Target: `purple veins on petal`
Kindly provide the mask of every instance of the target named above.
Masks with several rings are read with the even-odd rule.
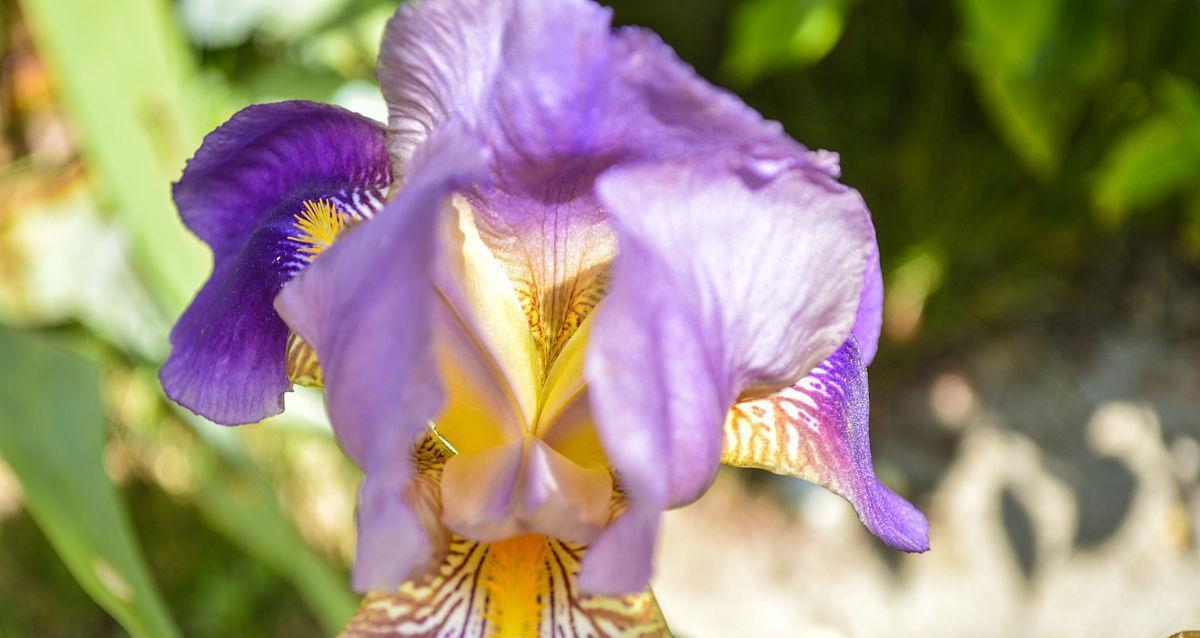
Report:
[[[381,203],[392,178],[381,125],[338,107],[306,102],[284,102],[248,107],[210,134],[186,167],[174,190],[175,203],[186,226],[211,247],[214,257],[213,273],[171,332],[172,351],[159,376],[169,397],[218,424],[252,423],[282,411],[282,395],[292,388],[284,365],[288,329],[271,305],[282,286],[311,260],[297,218],[310,206],[323,204],[352,219],[366,217]]]
[[[615,594],[645,590],[662,510],[698,499],[724,460],[804,476],[848,497],[870,530],[894,546],[915,551],[927,547],[927,526],[921,513],[877,482],[870,465],[865,368],[877,346],[882,298],[878,253],[869,212],[857,192],[840,184],[836,154],[809,151],[731,94],[707,84],[651,32],[634,28],[611,29],[611,11],[589,0],[415,0],[402,6],[387,26],[377,70],[389,111],[388,128],[329,105],[291,102],[246,108],[208,137],[174,190],[182,219],[214,251],[214,273],[171,333],[173,351],[160,376],[170,397],[218,423],[248,423],[279,412],[290,383],[285,360],[289,335],[301,341],[325,386],[330,418],[341,447],[363,470],[353,584],[359,590],[395,588],[424,566],[438,541],[454,532],[498,544],[521,532],[591,544],[578,577],[581,592]],[[456,455],[438,475],[436,516],[414,496],[414,445],[434,424],[448,435],[443,441]],[[801,444],[772,456],[730,446],[737,428],[773,428]],[[774,420],[726,420],[741,396],[767,397],[797,408]],[[561,402],[572,400],[575,411],[556,424]],[[447,348],[446,337],[470,342]]]
[[[732,465],[759,468],[804,479],[824,486],[847,499],[854,507],[865,526],[890,547],[911,552],[924,552],[929,546],[927,518],[916,508],[882,484],[875,476],[871,458],[869,432],[869,397],[865,364],[855,340],[851,338],[833,355],[796,384],[768,397],[737,403],[726,422],[722,461]]]
[[[543,373],[585,319],[593,336],[586,353],[589,403],[605,454],[630,495],[628,512],[596,539],[579,579],[596,592],[636,591],[646,583],[660,510],[694,500],[706,489],[719,466],[724,418],[743,391],[766,393],[793,384],[855,334],[870,353],[878,333],[877,251],[869,214],[858,193],[840,184],[835,155],[810,152],[731,94],[707,84],[651,32],[631,28],[611,30],[611,12],[588,0],[418,0],[402,7],[386,28],[378,72],[389,110],[388,148],[407,191],[423,183],[421,154],[453,119],[489,150],[493,161],[479,167],[490,179],[448,180],[482,242],[504,269],[530,323],[542,359],[529,366]],[[394,502],[407,474],[380,455],[409,446],[443,399],[429,351],[429,266],[432,224],[414,210],[432,205],[402,191],[395,206],[343,239],[286,287],[276,305],[291,327],[316,348],[325,369],[331,417],[343,447],[367,470],[356,585],[388,583],[416,559],[405,549],[400,566],[377,567],[385,557],[382,519],[400,521],[403,505]],[[561,507],[545,493],[529,501],[554,527],[571,508]]]
[[[725,417],[736,398],[748,389],[774,389],[794,382],[835,351],[850,336],[873,240],[866,208],[858,194],[819,172],[802,168],[783,171],[767,183],[748,182],[720,156],[706,162],[649,164],[615,169],[600,178],[598,191],[610,210],[620,245],[608,297],[597,312],[587,362],[592,406],[601,440],[632,501],[630,514],[641,518],[624,526],[621,519],[602,535],[585,560],[580,580],[608,591],[634,589],[640,582],[606,582],[597,575],[601,561],[620,561],[621,547],[604,541],[607,534],[653,533],[650,510],[686,504],[705,492],[719,467]]]

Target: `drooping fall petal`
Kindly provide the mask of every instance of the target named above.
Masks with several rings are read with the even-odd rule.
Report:
[[[738,466],[759,468],[817,483],[846,498],[854,507],[866,527],[888,545],[905,551],[920,552],[929,549],[928,521],[916,508],[884,486],[875,476],[871,459],[869,435],[869,406],[866,367],[855,340],[850,339],[828,359],[797,383],[768,397],[740,402],[731,410],[725,425],[722,462]]]
[[[603,592],[635,590],[649,576],[649,564],[625,564],[622,570],[598,564],[625,560],[635,546],[653,544],[653,538],[631,538],[655,531],[650,519],[660,509],[693,501],[707,488],[719,467],[724,416],[743,391],[789,386],[834,352],[849,335],[854,324],[873,239],[868,215],[859,195],[817,168],[799,167],[764,180],[758,175],[745,176],[734,159],[719,157],[705,164],[660,164],[617,169],[599,179],[600,197],[609,205],[620,242],[610,294],[596,316],[588,361],[592,406],[605,450],[630,495],[629,523],[619,520],[595,542],[581,577],[584,586]]]
[[[458,638],[524,638],[528,636],[552,636],[556,638],[669,638],[670,634],[654,596],[650,591],[614,598],[581,594],[575,579],[586,548],[537,536],[525,536],[498,544],[482,544],[455,537],[442,563],[432,572],[404,584],[393,594],[376,593],[366,597],[340,638],[401,638],[443,636]]]
[[[214,250],[214,272],[171,332],[172,351],[159,376],[169,397],[218,424],[252,423],[282,411],[282,395],[292,387],[284,365],[288,330],[270,304],[281,286],[309,263],[297,217],[313,206],[339,218],[364,218],[380,205],[392,178],[381,125],[337,107],[307,102],[286,102],[247,107],[209,135],[187,166],[173,193],[184,223]]]

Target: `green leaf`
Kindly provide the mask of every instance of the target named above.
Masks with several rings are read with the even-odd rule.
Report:
[[[83,360],[31,338],[6,330],[0,330],[0,433],[0,452],[24,489],[28,510],[84,590],[136,638],[170,638],[179,635],[145,566],[123,506],[102,465],[104,422],[97,371]]]
[[[847,11],[853,0],[751,0],[738,6],[734,15],[730,41],[722,71],[729,82],[744,86],[752,83],[764,75],[791,66],[802,66],[818,62],[830,52],[842,35]]]
[[[1175,195],[1196,189],[1200,183],[1200,89],[1184,80],[1165,80],[1160,92],[1162,108],[1126,133],[1105,158],[1094,191],[1094,201],[1103,218],[1110,223],[1118,222],[1132,209],[1152,207]]]
[[[207,444],[206,448],[216,452],[220,458],[207,458],[193,464],[200,472],[195,501],[213,528],[241,547],[258,562],[289,579],[326,630],[332,634],[341,630],[353,614],[358,602],[349,590],[347,577],[333,569],[309,547],[296,529],[294,521],[281,507],[274,486],[245,451],[234,430],[214,424],[180,409],[180,413]]]
[[[293,520],[280,506],[273,486],[256,470],[206,476],[196,495],[196,503],[212,527],[240,546],[257,561],[290,581],[328,633],[333,634],[345,627],[357,605],[357,600],[349,591],[347,578],[334,570],[308,546],[296,530]]]
[[[1114,21],[1115,3],[1090,0],[958,0],[958,5],[963,25],[962,46],[966,64],[975,77],[978,93],[1004,140],[1031,172],[1046,179],[1055,174],[1060,166],[1068,136],[1074,130],[1091,88],[1112,71],[1116,57],[1108,30]]]
[[[135,259],[172,317],[186,305],[207,272],[209,259],[199,241],[189,235],[179,220],[171,201],[169,184],[179,176],[185,159],[199,146],[201,129],[191,107],[198,100],[186,90],[195,70],[164,0],[20,0],[24,14],[31,27],[41,56],[51,65],[59,94],[79,135],[88,168],[97,180],[104,201],[132,234]]]

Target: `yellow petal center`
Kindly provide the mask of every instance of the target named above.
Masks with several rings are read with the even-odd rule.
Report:
[[[306,262],[310,263],[333,244],[336,240],[351,224],[350,218],[342,213],[332,201],[324,198],[302,201],[302,210],[294,215],[294,223],[297,234],[288,236],[289,240],[299,244],[299,252]],[[291,332],[287,344],[285,358],[286,372],[293,383],[304,386],[324,388],[324,381],[320,365],[314,349],[296,334]]]
[[[454,197],[438,234],[442,249],[435,277],[442,306],[434,313],[435,350],[447,401],[434,422],[438,435],[460,454],[447,465],[447,478],[442,484],[445,524],[462,535],[489,543],[533,532],[585,543],[604,526],[607,501],[613,489],[607,462],[588,408],[584,360],[590,329],[589,316],[602,297],[609,262],[580,258],[588,272],[560,272],[553,278],[556,288],[547,291],[533,285],[534,278],[514,279],[514,273],[533,272],[533,267],[518,269],[483,241],[474,210],[466,198]]]
[[[435,419],[439,432],[457,449],[472,452],[521,435],[550,439],[562,416],[578,404],[585,404],[584,356],[590,332],[589,317],[601,299],[607,282],[608,261],[581,260],[587,271],[558,276],[559,281],[551,290],[542,290],[529,279],[513,279],[515,273],[522,272],[498,257],[481,238],[472,206],[463,198],[455,197],[439,238],[444,248],[438,288],[452,321],[440,321],[441,330],[435,330],[440,371],[449,392],[443,413]],[[598,447],[579,443],[588,437],[577,435],[574,447],[587,458],[573,459],[589,463],[604,461]],[[592,429],[577,409],[570,419],[574,431]]]
[[[347,218],[342,214],[334,203],[327,199],[315,199],[302,202],[303,210],[295,215],[295,225],[299,234],[288,237],[301,245],[300,250],[310,262],[330,246],[348,226]]]
[[[542,536],[528,534],[493,544],[489,547],[489,558],[483,565],[482,577],[489,594],[485,616],[495,627],[493,637],[498,638],[525,638],[538,635],[542,609],[541,597],[548,587],[544,564],[547,544]]]

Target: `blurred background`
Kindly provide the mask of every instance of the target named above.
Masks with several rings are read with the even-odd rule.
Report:
[[[705,77],[730,88],[809,147],[840,151],[845,182],[861,190],[875,216],[887,285],[884,337],[871,377],[875,462],[882,479],[930,515],[933,551],[920,557],[892,553],[866,534],[845,502],[808,484],[750,471],[726,471],[700,503],[667,515],[655,586],[667,618],[682,636],[702,637],[1159,637],[1200,626],[1200,9],[1197,0],[964,0],[937,2],[826,0],[622,0],[611,2],[617,22],[651,26]],[[372,65],[392,0],[0,0],[0,636],[326,636],[338,631],[357,603],[347,588],[357,472],[332,442],[316,395],[297,393],[283,416],[257,426],[224,430],[166,403],[155,378],[171,323],[208,274],[209,255],[176,219],[168,188],[203,135],[248,103],[300,98],[333,102],[384,119]]]

